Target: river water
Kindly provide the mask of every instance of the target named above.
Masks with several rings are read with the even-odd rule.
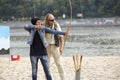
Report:
[[[72,56],[74,54],[81,54],[85,56],[120,56],[120,26],[76,26],[72,26],[70,30],[70,33],[67,39],[64,50],[62,56]],[[29,45],[26,43],[29,36],[29,33],[26,31],[21,27],[17,28],[16,26],[15,28],[11,28],[10,32],[11,36],[10,41],[10,54],[20,54],[22,56],[29,56]],[[64,27],[62,27],[62,29],[64,32],[66,28]]]

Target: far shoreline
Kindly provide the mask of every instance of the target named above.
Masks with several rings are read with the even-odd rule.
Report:
[[[90,26],[99,26],[97,27],[101,26],[105,27],[106,26],[120,26],[120,18],[116,18],[112,17],[114,18],[97,18],[83,19],[84,18],[80,19],[71,19],[73,20],[67,19],[59,19],[55,20],[60,24],[61,27],[65,27],[70,24],[70,25],[75,27],[76,25],[76,27],[83,26],[85,27]],[[31,22],[29,21],[2,21],[1,20],[0,25],[6,25],[11,27],[9,28],[20,28],[24,26],[26,24],[31,24]],[[43,24],[43,22],[45,21],[41,20],[42,24]]]

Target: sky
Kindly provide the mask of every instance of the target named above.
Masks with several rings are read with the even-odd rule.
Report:
[[[10,36],[10,31],[9,26],[0,26],[0,38],[4,37],[5,38],[11,37]]]

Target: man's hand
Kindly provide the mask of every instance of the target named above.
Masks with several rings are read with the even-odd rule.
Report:
[[[60,53],[62,56],[63,50],[63,48],[60,47]]]
[[[59,41],[60,39],[60,47],[59,49],[61,56],[63,52],[64,41],[64,37],[60,37]]]

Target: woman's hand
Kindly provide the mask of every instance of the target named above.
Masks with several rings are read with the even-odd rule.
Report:
[[[68,36],[69,35],[69,31],[68,29],[65,33],[65,36]]]
[[[41,28],[41,25],[37,25],[34,27],[38,30],[42,29]]]

